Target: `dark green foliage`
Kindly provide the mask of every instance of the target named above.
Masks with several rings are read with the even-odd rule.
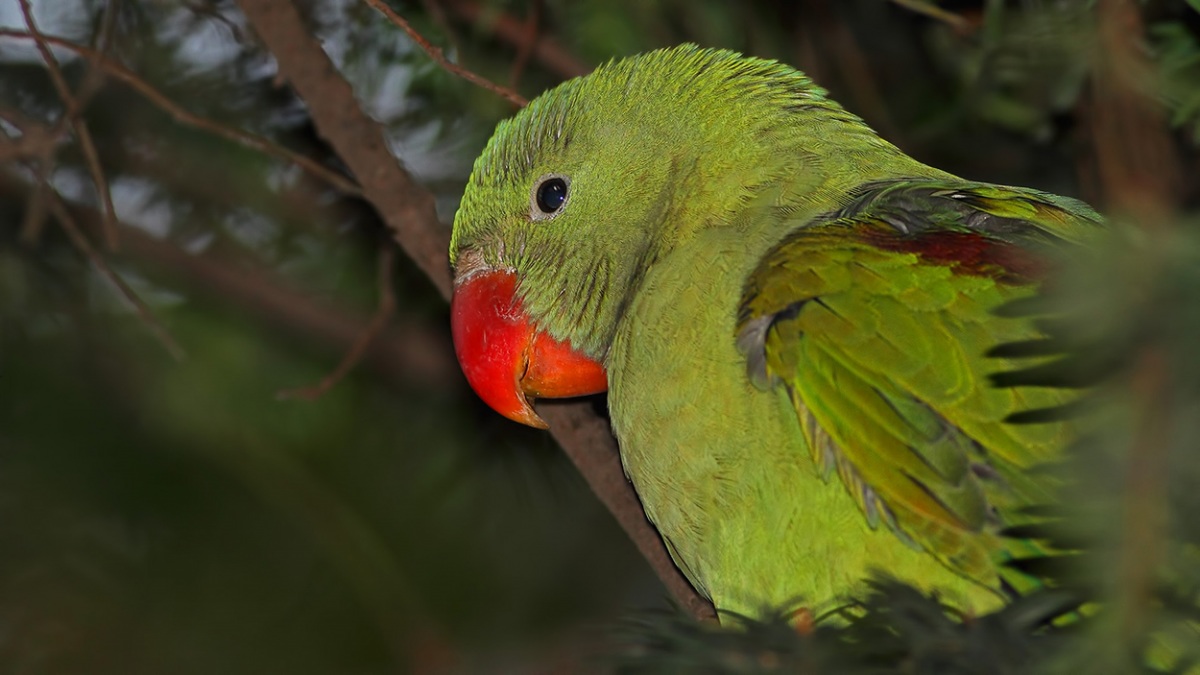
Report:
[[[1020,599],[1000,611],[981,617],[961,617],[947,606],[904,585],[880,579],[863,599],[844,607],[820,623],[810,634],[801,634],[792,626],[786,613],[766,620],[744,620],[738,629],[721,629],[676,615],[648,617],[628,625],[619,639],[626,645],[618,664],[618,672],[630,674],[651,673],[700,673],[716,675],[763,673],[822,673],[869,674],[897,672],[995,675],[1030,672],[1035,665],[1056,658],[1072,647],[1079,628],[1054,628],[1054,621],[1071,617],[1080,605],[1077,596],[1059,591],[1042,590]]]

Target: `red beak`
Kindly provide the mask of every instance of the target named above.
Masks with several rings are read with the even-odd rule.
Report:
[[[532,410],[529,397],[572,397],[604,392],[607,388],[606,372],[600,364],[574,350],[569,343],[555,340],[534,326],[515,294],[516,276],[511,271],[487,270],[475,273],[456,285],[451,303],[451,327],[457,357],[471,387],[493,409],[512,420],[538,428],[549,426]]]

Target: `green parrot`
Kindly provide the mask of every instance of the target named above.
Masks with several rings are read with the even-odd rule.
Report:
[[[1101,216],[1079,201],[1028,189],[968,181],[922,164],[885,141],[800,72],[782,63],[686,45],[614,61],[548,91],[499,127],[475,164],[454,222],[450,256],[456,274],[451,326],[459,360],[472,387],[493,408],[518,422],[545,427],[528,402],[531,398],[582,395],[606,390],[623,468],[683,574],[720,610],[753,616],[790,603],[818,609],[856,594],[876,570],[940,595],[968,612],[983,612],[1036,585],[1004,562],[1039,553],[1039,543],[1005,536],[1004,528],[1023,523],[1027,507],[1053,499],[1051,478],[1031,468],[1057,458],[1073,435],[1069,424],[1012,425],[1002,421],[1014,412],[1064,404],[1062,389],[995,389],[986,376],[1020,362],[984,356],[995,344],[1039,339],[1032,321],[997,316],[995,307],[1034,293],[1060,250],[1084,242],[1102,228]]]

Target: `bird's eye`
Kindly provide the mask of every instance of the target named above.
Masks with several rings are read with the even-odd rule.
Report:
[[[554,175],[550,175],[542,178],[535,186],[533,193],[531,216],[536,220],[543,220],[551,218],[561,212],[567,200],[569,183],[566,177]]]

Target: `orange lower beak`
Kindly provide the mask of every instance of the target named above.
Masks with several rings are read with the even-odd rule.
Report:
[[[451,303],[451,328],[457,357],[471,387],[493,409],[512,420],[538,428],[547,428],[547,424],[535,413],[530,404],[530,397],[570,397],[598,393],[607,390],[607,377],[602,365],[573,349],[569,342],[558,341],[537,329],[527,315],[515,294],[516,276],[512,271],[486,270],[475,273],[456,285]]]

